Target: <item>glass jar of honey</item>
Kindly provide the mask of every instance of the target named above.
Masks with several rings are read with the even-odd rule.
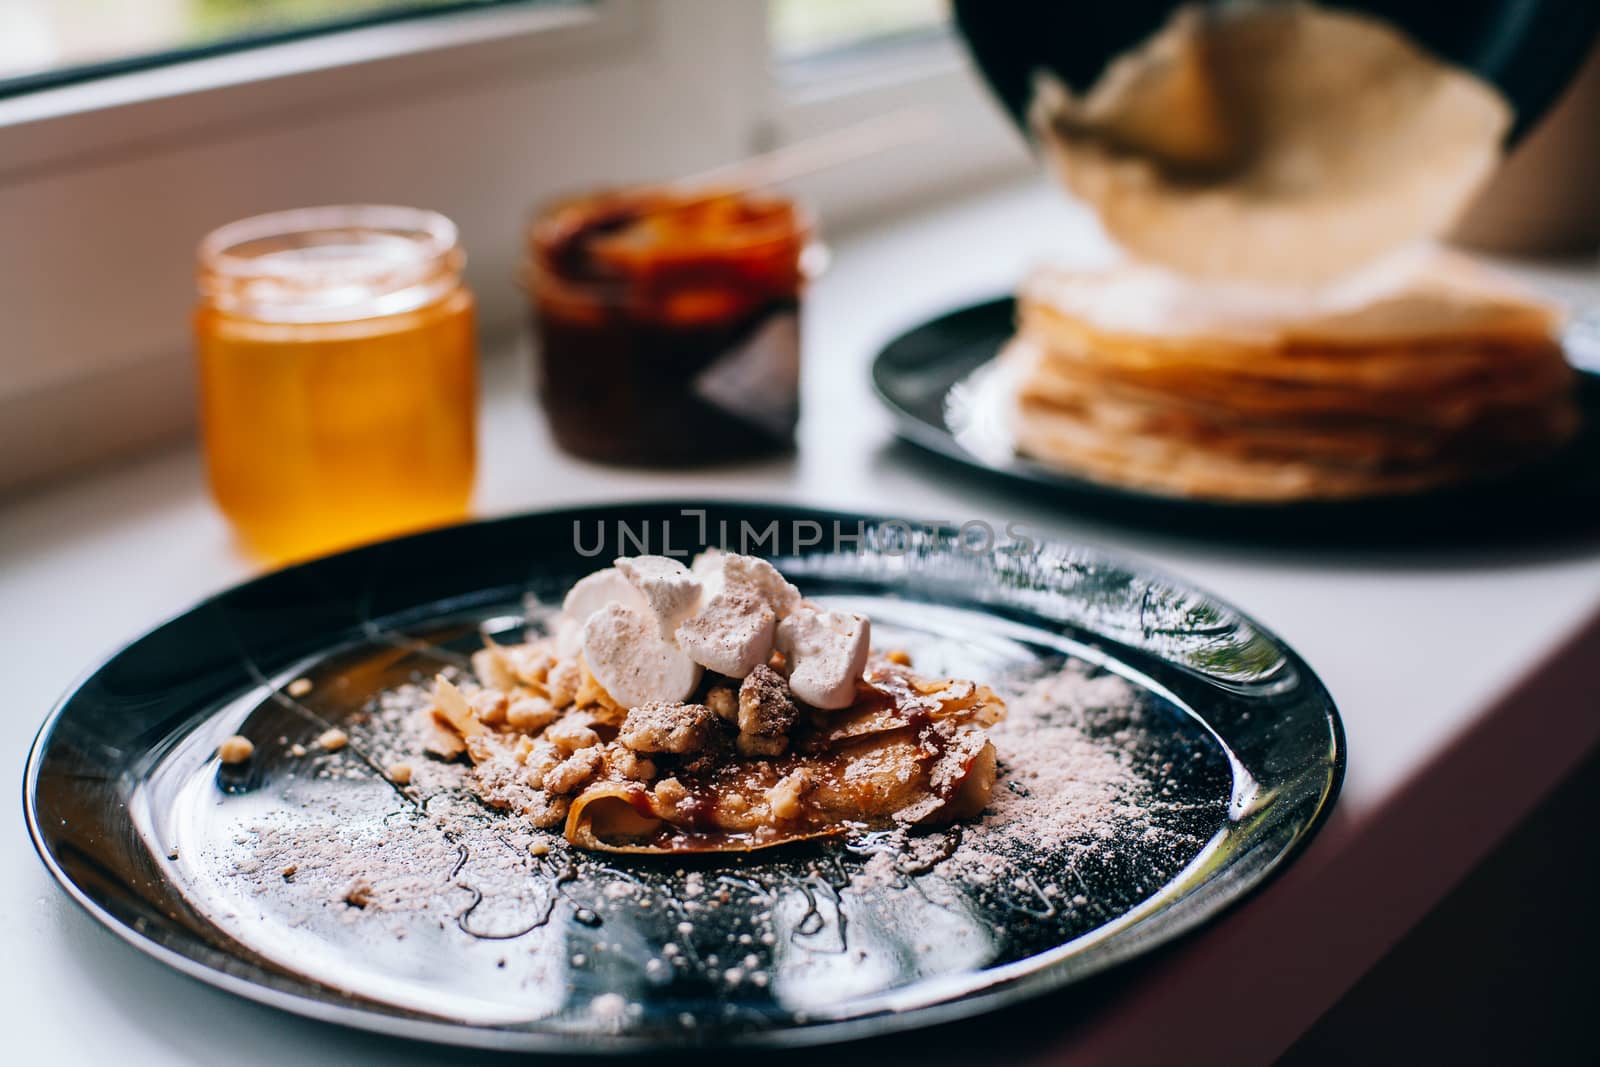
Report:
[[[212,493],[248,547],[274,560],[293,559],[463,517],[474,481],[476,381],[474,302],[461,277],[464,259],[453,223],[436,213],[400,207],[336,206],[282,212],[245,219],[213,231],[199,245],[199,304],[195,318],[203,438]]]
[[[530,291],[539,369],[537,382],[553,434],[567,452],[606,462],[649,465],[679,465],[732,460],[791,448],[798,415],[799,375],[798,312],[812,227],[808,218],[792,201],[773,195],[655,188],[604,192],[559,202],[538,213],[530,227],[525,281]]]

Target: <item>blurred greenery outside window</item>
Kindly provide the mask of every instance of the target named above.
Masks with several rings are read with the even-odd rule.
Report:
[[[588,0],[0,0],[0,97],[23,92],[361,26],[497,6],[534,3],[583,5]],[[946,37],[949,23],[949,0],[767,0],[768,35],[775,72],[782,76],[824,74],[833,60],[870,56]],[[699,0],[652,0],[665,6]]]
[[[518,3],[580,3],[584,0],[0,0],[0,95],[8,95],[115,74],[356,27]]]
[[[779,74],[803,77],[808,67],[825,69],[829,61],[867,57],[898,49],[913,48],[947,38],[951,18],[949,0],[768,0],[768,30],[774,64]]]

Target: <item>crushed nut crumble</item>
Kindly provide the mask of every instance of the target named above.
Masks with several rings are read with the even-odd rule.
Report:
[[[775,817],[781,819],[797,819],[803,812],[802,800],[810,784],[810,773],[803,768],[794,771],[784,777],[769,791],[768,798],[769,807]]]
[[[764,665],[755,668],[744,680],[739,689],[738,726],[741,733],[767,738],[787,736],[795,721],[797,710],[784,679],[775,671]]]
[[[551,725],[544,733],[544,737],[554,744],[564,754],[569,755],[580,750],[590,748],[600,744],[599,734],[590,726],[590,721],[587,717],[577,714],[570,714]]]
[[[219,745],[217,751],[218,757],[222,763],[230,765],[241,764],[250,760],[254,752],[254,744],[248,739],[239,735],[233,735],[224,739]]]
[[[573,792],[596,775],[603,765],[603,756],[599,747],[586,747],[576,751],[546,774],[542,784],[545,792],[557,795],[566,795]]]
[[[629,711],[617,738],[625,746],[638,752],[682,754],[702,751],[712,744],[720,721],[706,705],[656,702],[637,707]]]
[[[731,686],[719,685],[711,688],[706,695],[706,705],[721,719],[730,723],[737,723],[739,708],[737,694]]]
[[[374,889],[370,882],[364,878],[358,878],[351,882],[344,892],[342,898],[344,902],[358,909],[365,909],[374,901]]]

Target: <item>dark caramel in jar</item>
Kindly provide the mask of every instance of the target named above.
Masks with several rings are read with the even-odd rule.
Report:
[[[746,458],[792,447],[798,411],[798,310],[803,281],[802,256],[811,233],[807,221],[792,201],[768,195],[652,190],[602,193],[554,204],[531,225],[528,272],[539,366],[538,385],[556,440],[568,452],[611,463],[681,465]]]

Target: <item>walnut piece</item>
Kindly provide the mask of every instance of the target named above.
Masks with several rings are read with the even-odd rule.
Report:
[[[571,798],[567,796],[558,796],[542,792],[533,795],[536,799],[525,810],[532,824],[538,829],[547,829],[560,825],[566,818],[570,808]]]
[[[680,808],[690,797],[689,790],[674,776],[659,781],[653,789],[653,795],[660,812],[669,819],[676,817]]]
[[[564,760],[564,755],[551,741],[541,739],[534,744],[523,761],[527,771],[527,781],[536,788],[541,788],[546,775]]]
[[[546,793],[561,795],[573,793],[597,774],[603,765],[602,751],[597,747],[586,747],[576,751],[548,772],[543,779],[543,788]]]
[[[720,719],[733,724],[737,723],[739,706],[736,692],[732,687],[724,685],[711,687],[707,694],[706,703]]]
[[[614,743],[608,747],[607,756],[611,768],[617,773],[628,779],[639,781],[647,781],[655,777],[657,768],[654,762],[639,755],[622,744]]]
[[[374,898],[374,888],[366,878],[357,878],[348,885],[341,898],[344,902],[356,908],[364,909],[372,903]]]
[[[545,732],[544,736],[565,754],[570,754],[579,750],[593,747],[601,743],[598,734],[591,728],[589,718],[581,713],[572,713],[552,724]]]
[[[784,679],[770,667],[762,665],[753,669],[739,688],[738,726],[741,733],[767,738],[787,736],[795,721],[797,710]]]
[[[770,809],[775,818],[787,820],[798,818],[803,812],[802,798],[811,784],[809,772],[803,767],[788,774],[769,790],[768,801]]]
[[[702,751],[712,744],[716,738],[719,719],[706,705],[653,702],[630,709],[618,735],[618,741],[635,752],[684,754]]]
[[[557,717],[557,712],[549,700],[535,696],[520,696],[508,704],[505,713],[505,720],[508,725],[517,730],[532,733],[543,729],[551,724]]]
[[[491,689],[483,689],[473,694],[468,700],[468,706],[479,721],[487,725],[498,725],[506,720],[507,698],[504,693]]]
[[[795,722],[797,710],[784,679],[773,668],[763,665],[753,669],[740,686],[737,724],[740,731],[736,744],[737,752],[744,757],[777,756],[788,747],[788,734]]]
[[[233,735],[224,739],[218,746],[217,753],[218,757],[222,763],[232,765],[241,764],[248,761],[252,756],[254,751],[254,744],[248,739],[239,735]]]

